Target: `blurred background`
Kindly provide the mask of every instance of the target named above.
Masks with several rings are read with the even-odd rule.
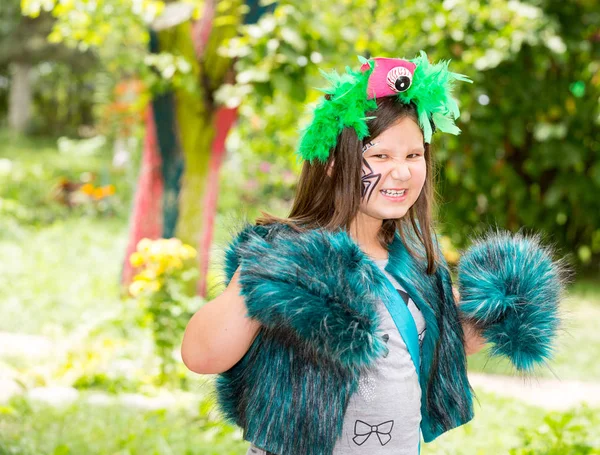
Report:
[[[239,430],[223,422],[216,411],[211,377],[188,373],[179,358],[179,344],[189,316],[223,289],[222,256],[227,242],[244,221],[252,221],[264,210],[284,217],[291,204],[300,167],[293,150],[324,81],[318,71],[358,66],[357,55],[413,58],[423,48],[432,61],[452,59],[452,70],[469,76],[475,83],[458,86],[461,136],[437,136],[433,149],[438,165],[438,230],[448,262],[455,264],[474,237],[490,227],[540,234],[576,272],[563,307],[565,320],[553,361],[531,378],[518,377],[506,361],[488,360],[485,351],[469,359],[470,378],[478,397],[475,420],[423,447],[424,454],[600,454],[600,330],[600,53],[600,8],[596,0],[455,0],[260,2],[251,0],[167,2],[152,0],[1,0],[0,9],[0,454],[245,454],[247,446]]]

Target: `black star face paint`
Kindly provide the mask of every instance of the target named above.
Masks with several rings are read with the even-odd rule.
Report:
[[[379,182],[381,178],[381,174],[375,174],[370,166],[364,157],[364,153],[372,147],[378,144],[377,143],[369,142],[363,148],[362,155],[363,153],[363,164],[361,181],[362,185],[361,198],[364,200],[366,196],[366,201],[368,202],[374,190]]]
[[[368,202],[373,192],[381,178],[381,174],[375,174],[372,169],[369,165],[367,161],[363,157],[363,165],[361,181],[362,183],[362,189],[361,198],[363,199],[367,198],[366,201]]]

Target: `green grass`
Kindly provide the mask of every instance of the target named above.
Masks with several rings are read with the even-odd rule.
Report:
[[[3,316],[0,320],[0,330],[22,332],[36,334],[66,332],[120,305],[118,281],[127,239],[127,221],[136,171],[135,159],[130,168],[117,170],[111,166],[111,150],[103,149],[92,155],[82,155],[75,150],[68,153],[58,153],[56,141],[16,137],[0,130],[0,258],[0,309]],[[79,183],[84,176],[95,175],[92,183],[96,186],[112,183],[117,189],[105,211],[94,204],[85,204],[71,209],[54,199],[54,190],[62,178]]]
[[[0,330],[36,334],[72,331],[78,326],[117,308],[121,303],[119,299],[119,274],[126,244],[126,225],[120,219],[95,219],[82,218],[58,221],[46,228],[24,228],[10,240],[0,239],[0,256],[5,259],[0,264],[0,308],[3,316],[0,320]]]
[[[546,411],[542,409],[524,404],[516,400],[509,399],[492,394],[478,392],[477,396],[479,403],[475,401],[475,416],[472,421],[444,434],[431,443],[422,445],[422,455],[472,455],[507,454],[510,448],[518,447],[521,441],[519,437],[519,428],[523,426],[538,426],[542,421]]]
[[[82,398],[70,405],[58,408],[21,398],[13,399],[8,405],[0,409],[0,453],[27,455],[32,454],[160,454],[245,455],[248,444],[242,440],[240,432],[232,427],[218,424],[211,412],[212,404],[205,402],[199,415],[180,409],[149,411],[136,410],[118,404],[106,405],[91,405],[86,402],[84,393]],[[476,404],[476,417],[470,423],[444,434],[431,444],[422,444],[423,455],[451,455],[507,454],[510,449],[521,444],[519,433],[520,427],[537,428],[542,424],[546,411],[516,401],[487,394],[479,393],[481,406]]]
[[[242,441],[238,430],[221,424],[204,408],[198,409],[199,413],[193,413],[181,408],[145,411],[118,404],[89,405],[84,396],[73,403],[59,408],[20,397],[12,399],[10,403],[0,408],[0,454],[29,455],[156,455],[235,455],[245,453],[246,442]]]

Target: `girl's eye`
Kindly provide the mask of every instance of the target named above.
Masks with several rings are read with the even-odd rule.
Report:
[[[419,157],[422,155],[418,153],[412,153],[414,154],[410,154],[409,157]]]
[[[376,154],[378,155],[373,155],[374,157],[384,159],[382,158],[387,157],[387,155],[383,154]]]

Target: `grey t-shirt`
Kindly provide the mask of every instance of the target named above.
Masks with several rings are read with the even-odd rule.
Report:
[[[421,391],[415,367],[405,344],[384,304],[380,301],[377,308],[380,316],[380,326],[389,351],[388,355],[378,361],[370,373],[360,378],[358,391],[350,398],[344,418],[342,435],[334,447],[333,455],[385,455],[389,454],[400,455],[414,455],[418,453],[421,415],[420,409],[421,401]],[[398,291],[414,318],[421,344],[426,330],[423,316],[413,301],[399,283],[384,270],[388,260],[376,260],[375,262]]]
[[[377,310],[380,317],[380,328],[389,351],[386,357],[379,360],[369,374],[360,378],[358,391],[351,396],[344,417],[342,434],[334,446],[333,455],[414,455],[418,453],[421,415],[420,409],[421,399],[421,391],[414,365],[406,346],[383,302],[378,302]],[[416,323],[420,343],[422,343],[426,328],[423,316],[413,301],[399,283],[384,270],[387,264],[387,259],[374,261],[397,290],[408,307]],[[251,444],[246,455],[266,455],[265,451]]]

